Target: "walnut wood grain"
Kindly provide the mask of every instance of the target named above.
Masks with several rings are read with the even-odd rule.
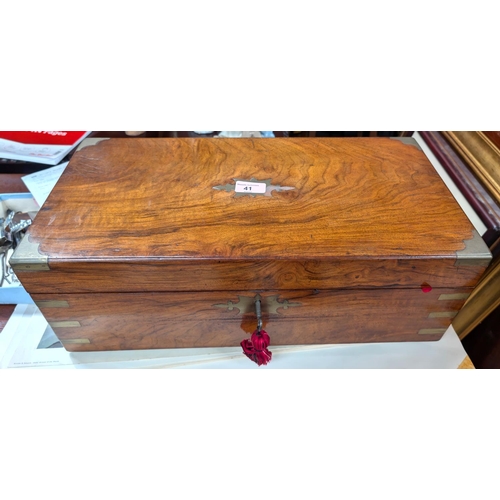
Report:
[[[424,154],[415,147],[389,139],[352,138],[254,139],[140,139],[110,139],[76,153],[30,228],[30,237],[49,258],[50,273],[18,272],[21,280],[29,292],[56,291],[122,291],[130,283],[128,290],[205,290],[251,288],[320,288],[361,286],[419,286],[422,280],[434,280],[434,286],[474,286],[484,268],[454,268],[455,252],[464,248],[474,229]],[[216,191],[213,187],[252,177],[296,189],[259,197],[235,197],[234,192]]]
[[[21,193],[30,192],[20,177],[26,175],[21,173],[0,173],[0,193]]]
[[[449,255],[464,247],[462,241],[471,237],[471,225],[422,152],[415,148],[387,139],[360,139],[247,139],[164,139],[108,140],[76,153],[30,231],[34,241],[42,241],[41,248],[53,260],[95,257],[110,260],[133,257],[258,259],[275,257],[292,259],[361,256],[394,256]],[[292,186],[296,189],[265,196],[235,198],[233,193],[213,190],[214,186],[230,183],[236,178],[272,178],[273,184]],[[437,223],[447,220],[447,228],[433,228],[431,222]]]
[[[343,259],[338,261],[318,260],[312,261],[258,260],[253,262],[220,260],[177,260],[126,261],[126,263],[88,260],[72,262],[51,261],[51,271],[36,272],[16,270],[17,276],[30,293],[43,293],[49,291],[53,293],[79,293],[100,292],[187,291],[234,290],[249,289],[264,290],[281,289],[285,290],[304,289],[367,288],[419,288],[424,282],[436,287],[475,286],[486,267],[482,266],[455,266],[456,258],[440,259],[376,259],[368,257],[364,259]]]
[[[86,294],[34,294],[35,301],[66,300],[69,307],[39,307],[49,322],[71,321],[80,323],[80,327],[54,327],[55,332],[68,350],[80,351],[225,346],[236,346],[256,329],[256,318],[254,313],[240,314],[236,307],[232,310],[214,306],[229,302],[238,303],[238,295],[253,297],[255,292],[235,292],[170,293]],[[443,293],[470,293],[471,289],[434,289],[428,293],[417,290],[379,290],[262,292],[264,329],[271,335],[273,345],[438,340],[443,334],[422,335],[417,333],[421,329],[445,329],[450,325],[451,317],[429,317],[430,313],[459,311],[465,300],[438,300]],[[279,301],[287,300],[301,305],[278,310],[278,314],[269,314],[265,305],[266,296],[280,294]],[[76,344],[64,342],[76,339],[87,339],[90,343]]]

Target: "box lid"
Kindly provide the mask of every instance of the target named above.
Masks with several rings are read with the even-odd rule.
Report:
[[[424,281],[434,286],[474,286],[491,257],[489,251],[418,145],[385,138],[214,139],[110,139],[77,151],[36,218],[23,245],[15,255],[13,266],[29,292],[139,291],[333,288],[338,287],[419,287]]]

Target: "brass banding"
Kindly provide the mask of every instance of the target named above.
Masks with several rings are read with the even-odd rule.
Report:
[[[53,328],[62,328],[77,327],[81,327],[81,326],[80,322],[76,321],[56,321],[52,322],[49,322],[49,325]]]

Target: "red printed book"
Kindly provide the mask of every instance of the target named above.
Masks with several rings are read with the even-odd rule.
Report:
[[[56,165],[86,137],[92,132],[82,131],[0,131],[0,158],[15,160],[29,161],[51,165]]]

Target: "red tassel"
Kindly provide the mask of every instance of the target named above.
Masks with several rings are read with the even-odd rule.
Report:
[[[260,366],[265,365],[272,359],[272,353],[267,348],[270,343],[270,336],[262,329],[259,333],[256,329],[253,333],[250,340],[246,339],[240,343],[244,353],[248,358],[256,363]]]

